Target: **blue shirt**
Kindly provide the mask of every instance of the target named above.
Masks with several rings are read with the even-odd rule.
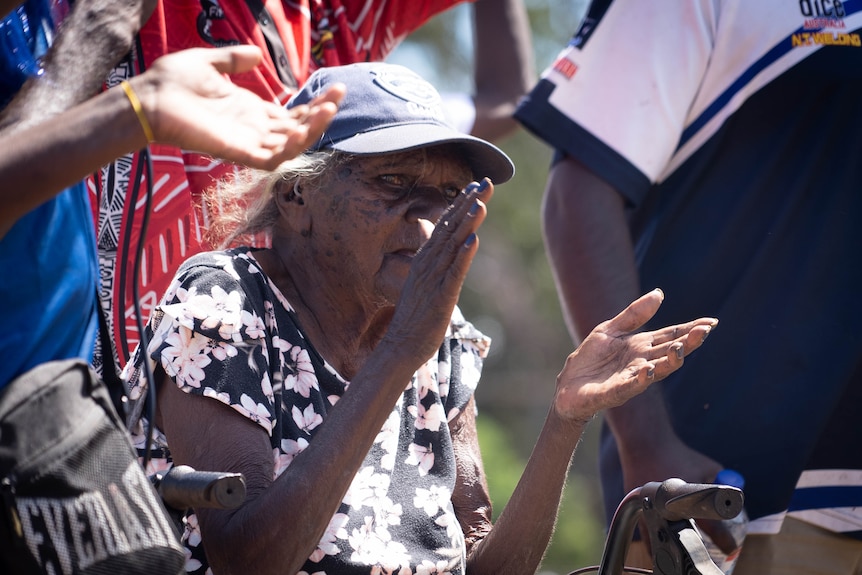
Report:
[[[24,216],[0,240],[0,303],[0,389],[26,371],[44,362],[78,357],[90,362],[98,326],[97,306],[98,266],[92,217],[85,184],[81,183],[62,192]],[[41,59],[51,41],[55,20],[59,21],[69,7],[62,0],[28,0],[0,21],[0,109],[12,99],[27,78],[41,72]]]
[[[4,270],[0,284],[0,389],[21,373],[44,362],[78,357],[90,362],[98,329],[97,303],[98,269],[93,222],[85,185],[81,183],[66,190],[21,218],[0,241],[0,269]]]

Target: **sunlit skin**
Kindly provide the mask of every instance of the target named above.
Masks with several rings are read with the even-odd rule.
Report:
[[[331,180],[321,184],[321,189],[309,191],[306,196],[311,219],[309,246],[315,258],[324,269],[333,271],[330,278],[333,285],[344,289],[360,301],[377,300],[381,305],[395,306],[415,255],[430,237],[440,217],[471,179],[470,169],[450,152],[433,149],[357,159],[340,168]]]
[[[302,152],[310,143],[318,139],[333,117],[344,94],[344,85],[337,85],[307,106],[287,110],[231,83],[226,75],[253,69],[262,59],[262,52],[254,46],[234,46],[220,49],[195,49],[173,53],[154,62],[147,72],[130,80],[130,84],[140,101],[143,115],[153,131],[156,141],[206,153],[215,157],[264,169],[271,169]],[[117,87],[102,93],[57,117],[40,123],[38,114],[4,130],[0,137],[0,174],[4,183],[0,193],[4,208],[0,214],[0,238],[22,216],[59,192],[120,155],[144,147],[147,142],[139,120],[122,89]]]

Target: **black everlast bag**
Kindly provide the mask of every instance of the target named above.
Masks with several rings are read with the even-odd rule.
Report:
[[[106,388],[87,364],[78,359],[45,363],[12,381],[0,394],[0,487],[3,516],[0,520],[0,572],[5,575],[32,574],[142,575],[179,573],[184,563],[184,555],[176,532],[156,492],[143,472]]]

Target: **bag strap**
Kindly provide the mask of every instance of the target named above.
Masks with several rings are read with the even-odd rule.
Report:
[[[285,46],[271,15],[264,5],[264,0],[246,0],[246,3],[257,22],[266,41],[272,59],[280,79],[292,93],[299,87],[296,78],[291,69]]]
[[[110,395],[114,408],[121,419],[125,424],[126,418],[124,399],[126,391],[115,362],[115,349],[103,308],[98,293],[96,303],[98,309],[99,331],[102,364],[101,375]]]

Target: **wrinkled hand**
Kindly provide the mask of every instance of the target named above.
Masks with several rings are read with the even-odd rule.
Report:
[[[202,48],[185,50],[159,58],[146,73],[130,80],[142,104],[157,141],[204,153],[233,162],[263,169],[273,169],[282,162],[296,156],[318,139],[334,116],[344,92],[344,86],[337,86],[310,104],[288,110],[277,104],[265,101],[253,93],[232,83],[227,75],[250,71],[261,61],[261,51],[253,45],[210,49]]]
[[[701,345],[711,329],[719,322],[713,318],[701,318],[688,323],[671,326],[649,332],[637,332],[657,311],[664,296],[658,288],[640,297],[614,318],[598,325],[568,358],[562,371],[558,376],[554,406],[559,416],[572,422],[586,422],[601,410],[619,406],[644,390],[651,384],[664,378],[682,366],[685,357]]]
[[[425,361],[438,349],[443,339],[465,278],[478,248],[479,241],[475,233],[487,215],[486,202],[493,196],[494,186],[486,177],[480,186],[471,183],[441,217],[429,239],[417,254],[412,264],[386,337],[414,353],[418,361]]]

